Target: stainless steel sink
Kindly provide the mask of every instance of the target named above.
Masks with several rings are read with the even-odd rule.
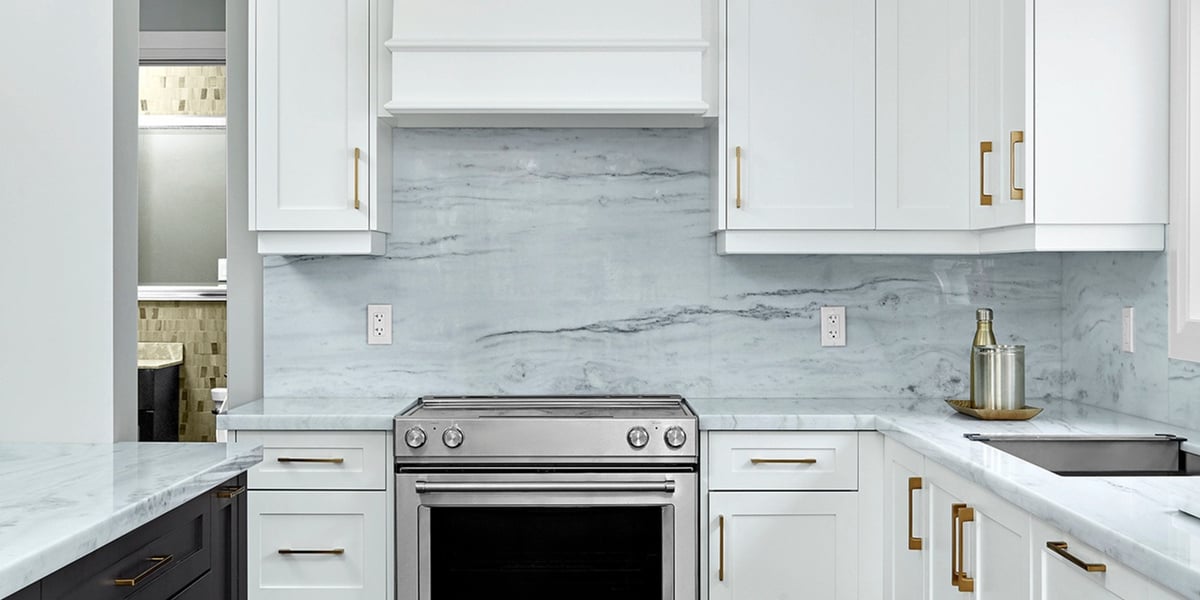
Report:
[[[1181,446],[1186,439],[1171,434],[1113,436],[994,434],[972,434],[964,435],[968,439],[983,443],[1062,476],[1177,476],[1200,475],[1200,456],[1183,450]]]

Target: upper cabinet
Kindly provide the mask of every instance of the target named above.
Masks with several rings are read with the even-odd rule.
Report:
[[[726,104],[714,171],[718,179],[715,224],[721,253],[968,254],[1043,251],[1162,251],[1167,211],[1169,0],[969,0],[886,0],[831,3],[727,0]],[[859,99],[873,88],[875,105],[862,109]]]
[[[614,125],[701,125],[703,116],[715,116],[716,74],[716,6],[716,0],[511,0],[500,3],[489,0],[394,0],[394,20],[387,46],[391,53],[391,96],[385,106],[397,125],[524,125],[591,124]]]
[[[875,225],[875,97],[874,0],[848,0],[830,3],[788,0],[728,0],[726,152],[735,169],[727,190],[733,204],[726,206],[729,229],[774,229],[782,223],[802,224],[805,229],[873,229]]]
[[[259,251],[263,254],[383,254],[391,219],[391,137],[386,126],[377,117],[377,48],[381,43],[374,24],[378,23],[376,0],[250,0],[250,14],[250,227],[259,234]]]

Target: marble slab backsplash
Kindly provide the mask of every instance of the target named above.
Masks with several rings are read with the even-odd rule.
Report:
[[[398,129],[394,131],[394,223],[386,257],[269,257],[264,274],[265,393],[269,396],[415,396],[423,394],[676,393],[698,397],[947,397],[964,395],[975,306],[994,307],[1000,341],[1027,344],[1028,397],[1058,397],[1062,388],[1062,256],[1055,254],[984,257],[786,256],[717,256],[711,234],[707,130]],[[365,304],[390,303],[394,308],[394,343],[390,346],[365,345]],[[817,325],[821,305],[847,306],[847,347],[820,348]]]

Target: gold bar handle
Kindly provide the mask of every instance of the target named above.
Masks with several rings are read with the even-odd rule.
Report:
[[[324,458],[290,457],[278,457],[276,460],[281,463],[321,463],[342,464],[345,460],[340,457]]]
[[[980,144],[980,180],[979,185],[980,201],[980,205],[985,206],[991,206],[992,202],[993,196],[985,193],[985,155],[992,152],[993,148],[992,142],[983,140]]]
[[[957,560],[960,555],[958,547],[958,538],[956,534],[958,530],[958,523],[959,509],[966,507],[966,504],[960,503],[951,504],[951,513],[952,523],[950,531],[951,539],[951,585],[957,587],[959,583],[959,572]]]
[[[750,461],[752,465],[769,464],[815,464],[818,459],[810,458],[751,458]]]
[[[1105,563],[1088,563],[1068,552],[1068,543],[1063,541],[1047,541],[1046,547],[1076,566],[1089,573],[1102,572],[1106,572],[1107,568]]]
[[[246,486],[229,486],[227,487],[223,487],[216,492],[216,497],[224,499],[230,499],[241,495],[247,490]]]
[[[346,551],[342,548],[334,548],[332,549],[279,549],[277,554],[286,555],[343,555]]]
[[[724,517],[723,515],[719,515],[718,519],[719,529],[719,553],[718,576],[718,581],[724,581],[725,550]]]
[[[742,197],[741,193],[742,185],[741,181],[742,177],[742,146],[735,146],[736,172],[736,192],[735,205],[737,209],[742,209]]]
[[[974,592],[974,579],[967,575],[964,554],[965,547],[964,526],[966,522],[974,522],[975,516],[973,508],[964,506],[958,509],[957,516],[958,527],[957,530],[957,555],[958,571],[957,576],[958,580],[957,585],[959,592]]]
[[[173,555],[167,555],[163,556],[155,556],[145,559],[152,563],[149,567],[131,578],[118,578],[114,580],[114,585],[121,587],[131,587],[135,586],[161,568],[170,563],[173,559]]]
[[[908,549],[920,551],[923,547],[923,539],[913,536],[913,518],[914,510],[913,493],[914,491],[923,489],[923,482],[921,477],[910,477],[908,480]]]
[[[1015,146],[1019,143],[1024,144],[1023,131],[1010,131],[1010,167],[1009,171],[1010,187],[1010,198],[1014,200],[1024,200],[1024,187],[1019,188],[1015,184]]]
[[[359,164],[361,156],[361,152],[360,148],[356,147],[354,149],[354,210],[360,210],[359,189]]]

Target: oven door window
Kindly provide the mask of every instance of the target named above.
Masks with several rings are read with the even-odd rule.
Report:
[[[672,508],[660,506],[526,507],[499,506],[481,507],[436,506],[428,508],[429,589],[432,600],[477,600],[482,598],[659,600],[672,597]]]

